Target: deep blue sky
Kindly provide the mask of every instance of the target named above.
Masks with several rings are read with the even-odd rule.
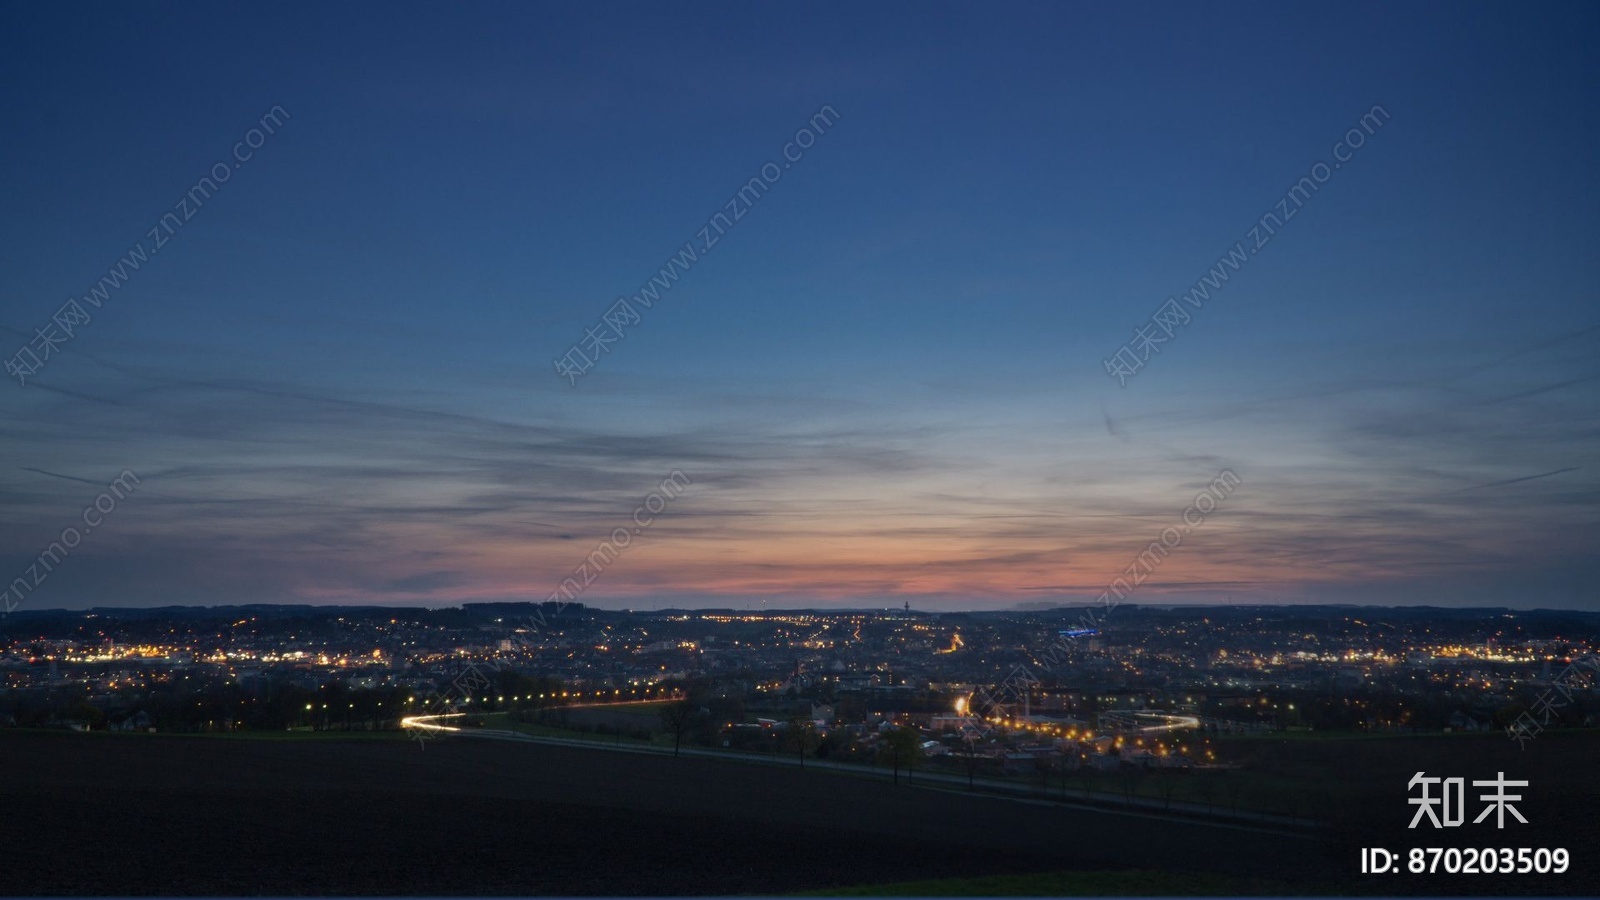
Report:
[[[0,12],[1,330],[5,358],[140,240],[274,106],[290,116],[26,384],[0,384],[0,564],[13,579],[125,468],[141,483],[24,601],[31,607],[315,600],[444,604],[467,599],[542,599],[674,469],[694,483],[581,597],[606,605],[901,602],[954,609],[1094,598],[1225,468],[1243,483],[1141,586],[1134,602],[1311,600],[1600,608],[1597,352],[1596,11],[1591,5],[1345,5],[513,4],[236,7],[9,4]],[[634,292],[825,106],[839,119],[574,388],[551,367],[620,295]],[[1102,366],[1167,297],[1183,293],[1376,105],[1388,118],[1125,388]]]

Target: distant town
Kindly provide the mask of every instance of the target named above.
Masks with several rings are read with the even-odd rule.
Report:
[[[479,726],[723,749],[1026,778],[1081,769],[1200,770],[1238,765],[1218,738],[1277,732],[1513,732],[1540,698],[1559,686],[1562,702],[1544,709],[1544,728],[1597,726],[1600,714],[1592,668],[1575,677],[1572,664],[1600,650],[1600,613],[1347,607],[1118,607],[1086,628],[1082,611],[926,613],[907,608],[867,611],[604,610],[576,605],[505,603],[442,609],[282,606],[30,612],[11,617],[0,634],[0,726],[129,732],[402,731],[430,734]]]

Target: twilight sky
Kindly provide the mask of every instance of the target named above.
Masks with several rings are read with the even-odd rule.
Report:
[[[264,602],[455,604],[464,600],[543,599],[618,527],[632,540],[577,598],[603,606],[809,605],[998,608],[1092,600],[1226,468],[1241,482],[1150,574],[1131,602],[1328,602],[1600,608],[1600,330],[1597,167],[1600,10],[1589,4],[670,4],[81,5],[8,3],[0,11],[0,343],[8,361],[140,242],[147,258],[33,374],[0,385],[0,567],[13,580],[125,469],[140,482],[24,599],[28,608]],[[689,241],[703,253],[573,387],[552,366]],[[1122,387],[1103,363],[1238,243],[1249,257]],[[1252,230],[1320,160],[1324,178],[1258,250]],[[635,536],[634,512],[674,469],[692,482]],[[808,150],[785,149],[825,106],[837,114]],[[700,229],[732,200],[739,216],[708,251]],[[778,175],[754,203],[734,197],[770,161]],[[1378,105],[1382,126],[1336,147]],[[180,205],[215,165],[228,179]],[[283,121],[250,137],[275,107]]]

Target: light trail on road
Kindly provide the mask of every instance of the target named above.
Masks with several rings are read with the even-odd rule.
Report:
[[[401,729],[416,729],[430,733],[451,732],[457,732],[461,731],[460,727],[438,724],[433,720],[464,716],[465,712],[441,714],[410,716],[403,717],[400,721]]]
[[[407,716],[401,718],[400,725],[402,729],[412,729],[432,734],[464,731],[459,726],[440,724],[437,720],[468,716],[465,712]],[[647,700],[610,701],[567,704],[542,708],[547,710],[564,709],[590,709],[614,707],[641,706],[675,702],[684,699],[680,696],[675,695],[669,697]]]

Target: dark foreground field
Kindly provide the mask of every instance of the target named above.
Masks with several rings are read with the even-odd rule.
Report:
[[[840,775],[735,763],[462,739],[429,741],[425,749],[404,740],[265,740],[15,733],[0,738],[0,782],[7,813],[0,822],[4,851],[0,890],[7,894],[116,893],[297,894],[778,893],[933,878],[1137,867],[1327,882],[1329,869],[1308,839],[906,787]]]
[[[728,761],[456,738],[419,744],[401,739],[123,736],[8,732],[0,735],[0,847],[0,892],[7,894],[671,894],[790,893],[911,882],[898,893],[1081,892],[1086,893],[1256,893],[1595,894],[1598,888],[1592,740],[1550,740],[1525,752],[1490,741],[1264,741],[1258,763],[1289,781],[1321,784],[1320,802],[1343,824],[1315,838],[891,784],[849,775]],[[1536,823],[1514,830],[1407,831],[1404,781],[1415,768],[1473,775],[1502,768],[1533,779],[1526,806]],[[1568,847],[1574,866],[1565,876],[1358,875],[1356,850],[1373,844],[1390,847],[1486,845]],[[938,887],[931,879],[979,879]]]

